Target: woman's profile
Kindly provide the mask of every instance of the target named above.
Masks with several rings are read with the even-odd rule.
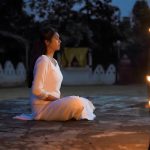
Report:
[[[72,119],[80,120],[83,119],[92,120],[95,118],[95,114],[93,112],[95,108],[91,102],[87,99],[82,97],[76,96],[70,96],[62,97],[61,99],[61,95],[60,90],[63,77],[56,59],[54,59],[54,53],[60,49],[61,40],[60,39],[58,32],[54,29],[50,27],[45,27],[45,28],[41,30],[40,39],[43,46],[42,47],[42,55],[38,57],[35,63],[34,67],[33,76],[33,80],[31,90],[31,94],[30,98],[31,106],[32,113],[29,115],[25,115],[23,114],[15,117],[13,117],[17,119],[30,120],[43,120],[52,121],[50,120],[57,121],[64,121]]]

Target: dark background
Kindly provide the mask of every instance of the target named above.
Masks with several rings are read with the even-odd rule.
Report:
[[[111,63],[115,64],[119,73],[119,68],[122,57],[126,54],[130,60],[129,69],[132,72],[131,83],[140,83],[145,81],[145,75],[149,72],[148,65],[149,67],[148,59],[150,44],[150,34],[148,30],[150,26],[150,8],[145,0],[136,2],[133,7],[131,16],[122,18],[120,16],[121,13],[118,7],[111,4],[111,0],[93,0],[92,2],[89,0],[57,0],[53,1],[43,0],[44,1],[34,0],[27,1],[19,0],[16,1],[12,0],[1,0],[0,11],[0,58],[0,62],[3,66],[5,61],[10,59],[15,67],[18,61],[23,61],[28,71],[30,70],[31,60],[34,61],[34,58],[30,57],[33,53],[33,50],[38,39],[39,28],[48,24],[56,28],[60,34],[62,42],[62,47],[59,53],[63,53],[64,47],[87,47],[92,49],[93,64],[92,65],[93,71],[98,64],[102,64],[105,69]],[[77,5],[76,9],[72,9]]]

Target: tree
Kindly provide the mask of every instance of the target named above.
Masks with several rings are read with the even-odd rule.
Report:
[[[24,1],[22,0],[16,0],[18,1],[10,0],[1,0],[0,11],[1,24],[0,25],[0,30],[7,31],[16,34],[18,34],[24,37],[31,37],[31,33],[30,32],[34,25],[34,23],[31,15],[30,17],[24,10]]]
[[[94,36],[93,37],[94,45],[93,49],[94,49],[93,55],[94,59],[93,58],[95,66],[99,63],[106,65],[110,63],[114,63],[117,61],[116,52],[114,46],[113,46],[119,37],[119,32],[118,27],[120,19],[120,12],[119,8],[116,7],[111,4],[111,0],[93,0],[95,1],[86,0],[85,2],[85,6],[79,10],[85,14],[84,20],[89,24],[89,27],[92,31]]]
[[[148,53],[150,45],[150,36],[148,30],[148,29],[150,26],[150,9],[149,9],[147,1],[143,0],[139,1],[137,1],[134,6],[132,11],[133,13],[132,20],[133,18],[133,36],[134,42],[132,45],[132,47],[134,51],[134,58],[137,70],[137,72],[139,75],[139,80],[143,80],[146,73],[147,73],[148,61]]]
[[[43,1],[33,0],[28,3],[29,7],[36,12],[36,15],[43,18],[40,19],[41,23],[47,23],[57,28],[63,40],[64,46],[71,46],[75,47],[80,46],[86,46],[92,48],[94,53],[94,64],[96,65],[99,63],[108,63],[116,61],[113,55],[115,55],[113,44],[117,41],[118,37],[118,30],[119,16],[120,12],[119,9],[111,4],[111,0],[92,0],[94,1],[88,0],[55,0],[49,1],[47,0]],[[37,18],[39,17],[34,17]]]

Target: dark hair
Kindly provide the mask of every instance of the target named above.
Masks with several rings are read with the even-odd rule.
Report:
[[[45,40],[50,41],[51,41],[52,38],[56,32],[57,31],[53,28],[48,26],[49,27],[45,27],[40,30],[40,40],[41,44],[42,54],[46,54],[46,49]]]
[[[43,54],[46,54],[46,49],[45,40],[51,41],[52,38],[57,31],[53,28],[52,28],[49,26],[45,26],[45,27],[40,29],[40,36],[39,40],[34,41],[33,45],[32,46],[31,51],[29,53],[29,61],[28,76],[28,87],[30,88],[32,86],[33,76],[33,71],[35,63],[38,57]]]

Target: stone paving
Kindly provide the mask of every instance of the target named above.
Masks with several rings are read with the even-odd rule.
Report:
[[[150,114],[149,109],[144,107],[147,103],[147,98],[145,94],[134,95],[130,95],[124,91],[124,96],[123,94],[113,95],[90,96],[89,99],[92,100],[96,108],[95,112],[97,117],[94,121],[89,121],[85,120],[79,121],[72,120],[64,122],[59,122],[53,121],[49,122],[43,121],[24,121],[16,120],[12,119],[12,117],[23,112],[28,114],[30,111],[30,107],[29,102],[27,98],[19,98],[0,100],[0,150],[149,150],[150,134]],[[112,89],[113,92],[113,86]]]

